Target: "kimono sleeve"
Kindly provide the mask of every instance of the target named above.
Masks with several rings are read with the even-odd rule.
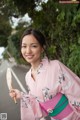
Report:
[[[31,94],[21,93],[21,97],[22,95],[21,100],[21,120],[40,120],[38,119],[42,118],[42,113],[40,108],[39,103],[34,96],[30,95]]]
[[[27,86],[28,88],[28,92],[25,93],[21,92],[21,98],[20,102],[21,112],[21,120],[38,120],[42,117],[42,113],[40,108],[39,103],[36,98],[36,97],[31,94],[30,91],[29,87]],[[26,77],[26,79],[27,79],[27,78]],[[26,84],[27,84],[27,83],[26,82]]]
[[[67,97],[71,106],[74,110],[76,113],[80,114],[80,78],[68,68],[63,64],[60,62],[59,61],[60,70],[61,72],[59,77],[61,86],[62,88],[62,93],[64,93]]]

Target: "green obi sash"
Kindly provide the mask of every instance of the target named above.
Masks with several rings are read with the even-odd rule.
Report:
[[[59,113],[63,111],[68,104],[68,100],[66,96],[63,94],[56,106],[55,105],[54,109],[49,111],[49,116],[52,116],[50,117],[58,115]]]

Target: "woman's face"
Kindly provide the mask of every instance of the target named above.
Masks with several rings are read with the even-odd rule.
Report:
[[[33,35],[28,35],[24,36],[22,40],[21,51],[22,55],[26,61],[30,63],[31,64],[38,64],[36,63],[40,62],[41,54],[43,51],[43,49],[39,43]]]

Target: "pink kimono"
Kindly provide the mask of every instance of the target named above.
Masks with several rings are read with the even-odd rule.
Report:
[[[21,104],[21,120],[41,120],[39,119],[45,116],[45,115],[41,110],[40,106],[39,105],[39,101],[45,101],[53,97],[56,93],[60,92],[65,94],[68,99],[69,103],[73,110],[73,111],[70,115],[63,119],[64,120],[80,120],[80,78],[73,73],[73,72],[60,62],[58,60],[54,60],[50,61],[46,58],[44,58],[41,63],[37,72],[36,78],[35,82],[31,76],[31,68],[29,71],[26,75],[26,83],[29,88],[29,94],[25,93],[22,93]]]

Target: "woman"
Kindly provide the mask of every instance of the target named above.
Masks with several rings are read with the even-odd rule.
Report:
[[[73,111],[62,120],[80,120],[80,79],[69,69],[59,61],[57,60],[49,60],[48,57],[44,57],[42,60],[42,55],[43,53],[47,54],[46,51],[46,42],[44,37],[42,33],[38,31],[33,29],[29,29],[24,32],[21,39],[21,52],[23,57],[27,62],[31,64],[31,68],[30,69],[27,73],[25,79],[26,79],[26,83],[29,88],[29,93],[23,93],[16,89],[12,89],[10,92],[10,96],[13,98],[20,99],[21,101],[21,120],[40,120],[45,118],[42,118],[46,116],[46,114],[42,110],[39,104],[40,101],[46,101],[51,98],[58,93],[61,93],[65,95],[68,99],[69,104],[72,110]]]

